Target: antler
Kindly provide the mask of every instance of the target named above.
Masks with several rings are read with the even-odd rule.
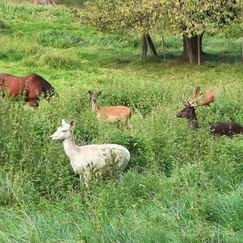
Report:
[[[204,103],[200,104],[200,106],[205,106],[210,104],[210,103],[215,101],[214,94],[213,90],[206,90],[206,97]]]
[[[202,95],[202,92],[200,92],[200,87],[197,87],[194,93],[194,96],[192,100],[190,101],[185,102],[190,106],[195,106],[193,107],[200,106],[204,106],[208,105],[215,100],[214,95],[214,94],[213,90],[206,90],[206,96],[205,101],[201,104],[194,104],[198,102]]]
[[[191,101],[187,101],[187,103],[191,106],[193,106],[194,103],[198,102],[198,101],[201,97],[202,93],[200,91],[200,87],[197,87],[194,93],[194,97],[193,98]]]

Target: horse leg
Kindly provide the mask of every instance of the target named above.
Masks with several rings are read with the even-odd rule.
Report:
[[[37,97],[33,98],[28,97],[30,98],[28,98],[29,104],[29,106],[32,107],[38,107],[39,105],[38,98]]]
[[[28,98],[29,104],[29,106],[34,107],[38,107],[39,103],[38,100],[39,102],[37,90],[29,88],[29,92],[27,93],[26,94]]]

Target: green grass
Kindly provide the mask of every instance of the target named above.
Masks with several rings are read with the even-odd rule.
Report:
[[[233,139],[209,136],[207,122],[230,120],[243,123],[243,109],[241,105],[243,88],[242,84],[241,41],[237,38],[228,38],[226,34],[218,36],[205,36],[203,49],[207,54],[207,61],[200,66],[184,64],[178,60],[180,54],[182,41],[179,37],[165,36],[166,60],[163,60],[161,40],[159,34],[151,35],[161,58],[155,59],[149,54],[146,61],[140,61],[140,36],[129,32],[111,34],[98,32],[82,24],[78,18],[80,10],[74,11],[62,6],[57,8],[11,3],[5,1],[0,3],[0,26],[2,33],[0,37],[0,60],[1,72],[22,75],[37,73],[49,81],[58,91],[60,98],[55,97],[49,102],[41,100],[38,110],[30,108],[27,103],[11,101],[7,98],[1,98],[0,115],[0,242],[67,242],[105,242],[184,242],[241,242],[243,217],[242,211],[243,193],[242,182],[243,176],[242,155],[243,137],[239,136]],[[78,145],[96,143],[118,143],[128,148],[131,153],[131,162],[119,181],[98,177],[92,181],[90,190],[83,188],[78,177],[74,175],[61,143],[50,142],[49,138],[63,118],[68,121],[75,119],[75,140]],[[119,105],[128,105],[133,109],[132,121],[134,129],[129,131],[120,126],[97,122],[91,108],[88,90],[102,91],[99,101],[100,106]],[[188,130],[187,120],[175,118],[175,114],[183,108],[182,97],[186,95],[191,97],[196,86],[201,86],[203,93],[208,87],[215,91],[216,101],[208,107],[197,107],[199,122],[206,125],[197,131]]]

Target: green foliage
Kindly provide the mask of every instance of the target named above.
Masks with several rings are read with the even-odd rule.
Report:
[[[71,48],[69,47],[80,45],[85,43],[85,39],[76,35],[68,35],[66,31],[60,32],[61,31],[49,30],[42,33],[37,37],[38,44],[39,43],[45,46],[51,46],[61,48]]]
[[[115,137],[113,137],[111,142],[113,143],[120,144],[127,148],[130,152],[132,156],[127,169],[131,168],[135,169],[141,172],[141,171],[145,170],[146,166],[150,161],[150,152],[146,143],[145,139],[137,137],[137,138],[133,136],[125,134],[119,134]]]
[[[225,32],[226,37],[229,38],[242,38],[242,36],[243,26],[241,22],[235,21],[236,22],[232,22],[230,26],[230,29],[229,30]]]
[[[55,3],[65,5],[69,7],[83,7],[85,0],[77,0],[79,1],[75,0],[55,0]]]
[[[129,36],[124,36],[122,39],[121,36],[116,34],[108,36],[106,36],[100,35],[96,33],[95,35],[87,35],[84,31],[82,32],[73,32],[73,30],[69,31],[65,30],[66,31],[48,30],[44,32],[42,32],[36,37],[36,41],[40,44],[44,46],[50,46],[58,48],[66,48],[82,46],[90,46],[94,45],[105,46],[110,46],[117,47],[115,46],[126,47],[138,47],[140,44],[140,38],[138,41],[138,38],[134,37],[134,39],[131,38],[131,34],[129,32]]]
[[[0,20],[0,27],[1,31],[2,31],[6,30],[10,28],[4,21]]]
[[[149,58],[144,62],[138,60],[140,49],[140,39],[128,31],[107,35],[76,22],[79,10],[69,10],[62,6],[55,8],[23,4],[13,4],[6,1],[0,3],[3,34],[0,37],[0,57],[1,71],[17,75],[25,75],[29,73],[38,73],[50,82],[57,90],[59,97],[54,97],[48,102],[41,98],[39,109],[31,109],[21,96],[18,102],[6,97],[0,97],[0,214],[0,242],[125,242],[240,242],[243,236],[241,228],[243,220],[242,209],[242,183],[243,167],[241,162],[243,141],[241,135],[230,140],[226,137],[214,137],[209,134],[208,123],[216,121],[230,120],[243,123],[243,112],[241,104],[243,90],[242,85],[241,40],[225,38],[228,33],[221,33],[220,37],[205,35],[205,51],[211,55],[206,65],[196,66],[183,64],[176,60],[180,49],[180,39],[173,36],[165,36],[166,60]],[[49,141],[50,136],[60,124],[62,118],[68,121],[75,120],[74,138],[77,145],[112,143],[118,143],[128,148],[131,154],[131,160],[128,167],[118,180],[111,178],[94,178],[89,189],[83,187],[74,173],[61,143]],[[214,89],[216,101],[208,107],[197,107],[197,113],[201,129],[193,131],[188,129],[186,119],[179,119],[174,116],[183,106],[182,97],[193,94],[195,86],[201,86],[203,93],[207,88]],[[127,105],[132,108],[132,130],[126,129],[120,124],[109,124],[97,121],[95,115],[92,111],[88,90],[95,92],[102,91],[99,101],[99,106]],[[155,31],[155,43],[160,47],[161,39]]]
[[[177,0],[171,1],[162,0],[158,1],[140,1],[136,0],[130,1],[123,1],[125,0],[115,1],[100,0],[98,1],[91,1],[87,2],[86,7],[83,12],[83,18],[87,20],[88,23],[102,30],[133,29],[143,32],[150,32],[150,29],[176,31],[182,34],[185,34],[190,37],[204,33],[206,31],[210,33],[214,33],[223,26],[229,24],[232,20],[237,19],[242,17],[241,11],[242,7],[242,1],[226,1],[222,0],[210,1],[190,1],[192,0],[180,1]]]
[[[53,8],[51,9],[47,6],[35,6],[34,4],[30,5],[26,8],[25,3],[21,4],[15,4],[9,3],[6,1],[1,1],[0,5],[1,9],[1,13],[5,16],[5,21],[9,20],[16,21],[32,21],[32,19],[38,20],[38,21],[46,23],[50,22],[53,23],[62,23],[64,24],[73,20],[74,20],[74,16],[69,9],[65,8]]]

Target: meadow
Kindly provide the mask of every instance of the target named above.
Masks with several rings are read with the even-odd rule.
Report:
[[[101,33],[83,24],[80,18],[80,10],[63,6],[53,8],[9,1],[1,1],[0,6],[0,68],[1,72],[22,76],[31,73],[36,73],[42,76],[54,86],[59,94],[59,98],[53,97],[50,102],[41,99],[39,109],[30,108],[24,101],[14,102],[6,97],[0,98],[0,242],[19,243],[61,243],[95,243],[122,242],[126,243],[155,242],[176,242],[180,243],[219,242],[227,243],[242,242],[243,234],[242,226],[243,222],[243,162],[243,136],[232,138],[210,136],[208,123],[219,121],[232,121],[243,123],[243,82],[241,47],[241,37],[237,27],[214,36],[204,36],[203,49],[207,54],[207,59],[201,66],[182,63],[178,58],[182,50],[182,40],[180,36],[164,35],[166,56],[165,61],[162,52],[161,33],[150,33],[161,57],[155,58],[149,54],[146,61],[140,61],[141,35],[125,31],[117,33]],[[74,137],[78,145],[90,144],[117,143],[126,147],[131,153],[130,164],[119,180],[100,178],[93,179],[89,190],[83,187],[74,173],[64,152],[62,143],[50,142],[50,136],[61,123],[61,119],[68,121],[75,119]],[[132,119],[133,129],[129,130],[118,124],[113,125],[97,121],[91,110],[91,103],[88,93],[89,89],[94,92],[102,91],[99,101],[99,106],[122,105],[130,106],[133,112]],[[183,97],[191,98],[197,85],[204,93],[206,89],[214,89],[216,100],[209,107],[197,107],[197,116],[203,127],[195,131],[188,129],[186,119],[180,119],[175,116],[184,106]]]

